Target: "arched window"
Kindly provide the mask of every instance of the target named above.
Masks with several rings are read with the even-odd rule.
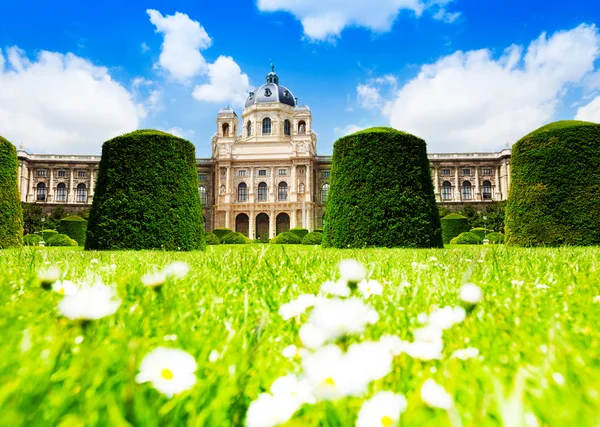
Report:
[[[442,185],[442,190],[441,192],[442,200],[451,200],[452,198],[452,186],[450,182],[446,181],[444,181]]]
[[[288,195],[288,186],[286,182],[280,182],[278,186],[278,200],[281,201],[287,201]]]
[[[86,185],[82,183],[77,185],[77,202],[86,202],[87,200],[87,192]]]
[[[46,184],[42,182],[41,182],[37,184],[37,200],[40,201],[45,201],[46,199]]]
[[[268,118],[264,118],[262,124],[262,133],[263,135],[267,135],[271,134],[271,130],[272,126],[271,119],[267,117]]]
[[[265,182],[261,182],[258,186],[258,201],[267,201],[268,199],[268,187],[266,183]]]
[[[278,235],[283,232],[289,231],[290,227],[290,218],[288,214],[284,213],[280,213],[276,218],[276,234]]]
[[[323,184],[321,191],[321,200],[324,205],[327,202],[328,194],[330,186],[327,182],[326,184]]]
[[[249,237],[249,219],[248,215],[242,213],[242,214],[237,215],[235,223],[235,231],[243,234],[247,237]]]
[[[222,126],[222,136],[227,137],[229,136],[229,131],[230,127],[228,123],[224,123]]]
[[[492,186],[490,181],[486,180],[485,182],[484,180],[482,187],[483,199],[492,199]]]
[[[464,181],[462,185],[462,199],[464,200],[468,200],[472,199],[472,186],[470,182],[468,181]]]
[[[243,182],[238,185],[238,201],[241,202],[246,202],[248,199],[248,189],[246,183]]]
[[[291,125],[290,121],[286,119],[284,122],[284,135],[289,136],[291,135]]]
[[[302,120],[298,124],[298,134],[305,134],[306,132],[306,122]]]
[[[57,195],[56,200],[62,202],[66,201],[67,195],[66,186],[67,185],[63,183],[59,183],[57,186]]]
[[[207,205],[207,192],[206,187],[202,186],[200,186],[199,189],[199,191],[201,203],[203,207]]]
[[[247,137],[251,137],[252,135],[252,123],[253,122],[249,121],[247,123]]]

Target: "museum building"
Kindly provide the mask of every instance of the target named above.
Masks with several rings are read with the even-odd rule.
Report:
[[[309,106],[299,105],[291,90],[279,84],[279,79],[273,68],[266,78],[266,83],[249,93],[240,119],[231,107],[220,110],[217,117],[217,130],[212,139],[212,157],[208,159],[197,159],[200,198],[202,203],[206,230],[224,227],[239,231],[252,238],[265,240],[291,228],[300,227],[312,230],[323,227],[329,186],[331,156],[319,156],[316,149],[317,139],[312,127],[312,115]],[[480,209],[492,201],[506,200],[510,183],[510,149],[506,148],[499,153],[428,153],[436,198],[440,206],[456,209],[470,203]],[[28,154],[22,148],[18,150],[20,194],[23,202],[43,204],[46,210],[61,205],[72,211],[88,208],[92,201],[100,156],[35,154]]]

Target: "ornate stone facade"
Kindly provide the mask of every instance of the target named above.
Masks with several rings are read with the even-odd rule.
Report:
[[[278,77],[273,70],[267,75],[267,83],[249,94],[240,122],[236,113],[229,107],[219,111],[216,123],[217,131],[212,139],[212,158],[197,160],[200,196],[204,207],[206,230],[224,227],[240,231],[252,238],[268,239],[289,228],[300,227],[309,229],[322,228],[329,185],[330,156],[317,156],[316,151],[316,135],[312,129],[312,115],[308,106],[299,106],[291,91],[280,85]],[[474,204],[479,208],[495,200],[506,200],[510,183],[510,150],[509,148],[497,153],[469,153],[429,154],[436,197],[440,206],[457,208],[465,204]],[[78,210],[91,204],[100,156],[40,155],[27,153],[21,149],[19,153],[19,185],[22,201],[44,204],[48,209],[62,204],[70,210]]]

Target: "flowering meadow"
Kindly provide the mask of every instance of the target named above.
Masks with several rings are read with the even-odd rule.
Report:
[[[485,246],[422,250],[387,249],[341,250],[275,245],[210,246],[206,252],[86,252],[70,248],[30,248],[0,251],[0,425],[5,426],[309,426],[591,426],[600,425],[600,249],[590,248],[531,249]]]

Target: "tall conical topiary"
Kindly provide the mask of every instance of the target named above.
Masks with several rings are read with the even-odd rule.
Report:
[[[441,219],[442,236],[444,244],[449,244],[452,239],[458,236],[462,233],[470,231],[469,219],[462,215],[456,213],[452,213],[447,215]]]
[[[198,188],[197,170],[194,145],[183,139],[157,130],[140,130],[108,140],[103,146],[95,192],[88,223],[85,248],[97,250],[131,249],[196,250],[205,248],[205,238],[201,203]]]
[[[559,121],[545,126],[525,136],[514,145],[511,156],[511,182],[506,210],[506,243],[526,246],[600,245],[600,124],[578,121]]]
[[[16,149],[14,145],[4,138],[0,136],[0,249],[12,247],[19,247],[23,245],[23,217],[18,186],[18,161]]]
[[[323,235],[323,245],[336,248],[385,247],[415,247],[420,248],[443,247],[440,223],[428,161],[425,141],[415,136],[390,128],[372,128],[341,138],[335,142],[330,179],[330,190],[326,208],[327,219]]]

